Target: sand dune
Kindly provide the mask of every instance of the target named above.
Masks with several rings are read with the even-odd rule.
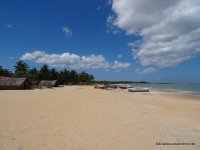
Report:
[[[180,150],[189,149],[200,150],[200,97],[177,93],[175,92],[151,91],[148,93],[130,93],[124,90],[103,90],[95,89],[90,86],[67,86],[61,88],[37,90],[17,91],[0,91],[0,150],[140,150],[171,149]],[[167,142],[172,144],[189,143],[195,143],[195,145],[157,145],[160,143],[166,144]]]

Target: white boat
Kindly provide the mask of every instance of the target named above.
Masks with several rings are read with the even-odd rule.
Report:
[[[137,87],[135,88],[128,88],[128,91],[131,92],[149,92],[149,88],[143,88]]]
[[[129,87],[126,85],[119,85],[119,88],[122,89],[127,89]]]

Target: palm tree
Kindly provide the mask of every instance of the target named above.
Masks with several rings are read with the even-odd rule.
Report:
[[[70,71],[69,71],[65,69],[64,69],[63,73],[64,73],[65,80],[65,84],[69,84],[70,80]]]
[[[14,66],[15,70],[15,76],[18,77],[26,77],[26,76],[28,72],[29,67],[26,63],[22,61],[20,61],[16,62],[16,65]]]
[[[94,79],[93,75],[91,75],[85,72],[81,72],[79,75],[79,81],[83,84],[89,84],[90,82],[94,80]]]
[[[55,68],[52,68],[50,71],[50,80],[57,80],[58,78],[58,73]]]
[[[88,77],[86,73],[85,72],[81,72],[79,75],[79,82],[83,83],[87,83],[88,81]]]
[[[12,76],[12,72],[7,69],[4,69],[1,65],[0,68],[0,76],[5,76],[9,77]]]
[[[71,70],[69,79],[71,80],[69,81],[73,84],[77,84],[79,81],[78,73],[74,70]]]
[[[49,66],[46,64],[45,64],[41,67],[40,72],[40,80],[49,80],[50,78],[50,73]]]
[[[38,72],[37,68],[33,67],[35,68],[30,69],[29,73],[28,74],[28,78],[33,81],[38,81],[39,79],[39,70]]]
[[[51,69],[48,68],[50,67],[46,64],[44,64],[38,71],[35,67],[31,69],[29,69],[29,67],[26,63],[22,61],[17,61],[14,67],[15,69],[15,74],[14,74],[10,71],[8,69],[4,69],[1,65],[0,68],[0,76],[6,76],[21,77],[25,77],[35,82],[35,81],[44,80],[59,80],[57,81],[61,84],[70,84],[68,83],[75,84],[81,83],[84,84],[88,84],[94,80],[94,76],[85,72],[78,73],[74,70],[69,71],[65,69],[60,71],[61,72],[57,72],[57,70],[53,68]]]

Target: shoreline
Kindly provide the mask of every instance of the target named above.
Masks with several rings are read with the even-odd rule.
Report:
[[[164,84],[150,83],[143,84],[139,83],[141,84],[136,83],[135,85],[138,85],[135,87],[146,87],[150,89],[151,90],[158,90],[162,91],[160,90],[167,91],[174,91],[180,93],[193,95],[198,96],[200,96],[200,91],[190,90],[179,89],[169,88],[165,88],[153,87],[150,85],[168,85],[172,84],[173,85],[177,83]],[[134,87],[134,84],[117,84],[120,85],[129,85]],[[181,84],[184,85],[188,85],[186,84]]]
[[[161,91],[170,92],[175,92],[181,94],[195,96],[200,97],[200,93],[199,92],[189,91],[182,90],[172,89],[159,89],[153,88],[149,90]]]
[[[174,92],[185,94],[187,94],[195,96],[200,96],[200,92],[189,90],[174,89],[168,89],[166,88],[167,89],[161,88],[157,88],[150,86],[147,85],[151,85],[151,82],[150,84],[146,83],[145,84],[143,83],[135,83],[138,85],[136,86],[133,85],[135,84],[131,85],[133,84],[122,83],[120,84],[112,84],[110,85],[124,86],[139,87],[149,88],[151,90],[159,91]],[[172,84],[176,84],[174,83],[169,83]],[[161,85],[163,84],[158,84]],[[138,86],[141,85],[143,86]],[[146,84],[147,86],[145,86]],[[157,86],[157,83],[156,84]]]

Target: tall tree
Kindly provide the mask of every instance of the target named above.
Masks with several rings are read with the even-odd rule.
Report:
[[[69,84],[70,80],[70,76],[71,72],[65,69],[64,69],[63,73],[64,73],[65,80],[65,84]]]
[[[79,82],[82,84],[89,84],[92,80],[93,82],[94,78],[93,75],[91,75],[85,72],[81,72],[79,75]]]
[[[35,66],[34,68],[30,69],[28,73],[28,78],[33,81],[38,81],[39,79],[39,72]]]
[[[70,77],[70,71],[69,71],[65,69],[59,72],[58,82],[61,84],[69,84],[70,80],[71,82]]]
[[[87,73],[83,72],[82,71],[79,75],[79,82],[83,83],[87,83],[89,79],[89,77]]]
[[[0,68],[0,76],[4,76],[8,77],[12,76],[12,72],[7,69],[4,69],[1,65]]]
[[[41,67],[40,72],[40,80],[50,80],[50,73],[49,66],[46,64],[45,64]]]
[[[18,61],[18,63],[17,61],[14,67],[15,69],[15,76],[18,77],[26,77],[29,69],[29,67],[26,63],[22,61]]]
[[[49,76],[50,80],[57,80],[59,76],[59,73],[55,70],[57,69],[53,68],[50,70],[50,78]]]
[[[75,70],[71,70],[70,75],[70,79],[69,77],[71,84],[75,84],[79,83],[79,79],[78,74]]]

